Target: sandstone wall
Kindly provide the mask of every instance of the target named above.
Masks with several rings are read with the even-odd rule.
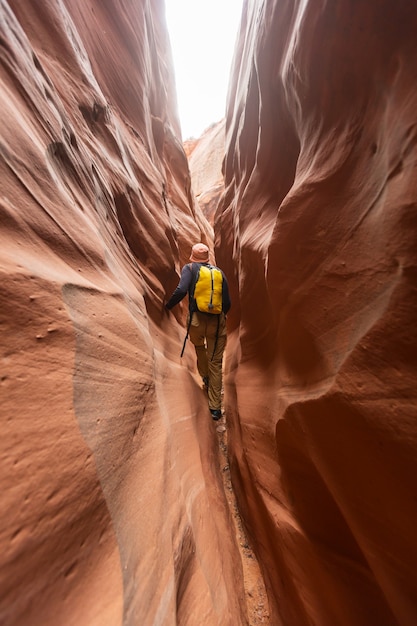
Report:
[[[231,467],[240,506],[261,562],[269,592],[273,624],[330,626],[413,625],[417,620],[417,542],[416,538],[417,412],[416,249],[417,147],[417,10],[413,2],[337,2],[256,0],[246,3],[234,64],[226,126],[225,192],[215,227],[217,260],[229,274],[234,302],[230,316],[226,396],[232,454]]]
[[[195,139],[184,141],[184,147],[188,158],[193,192],[204,215],[209,222],[213,225],[215,212],[216,212],[219,200],[224,191],[224,183],[222,167],[225,150],[225,119],[211,126],[196,141]]]
[[[0,194],[1,390],[0,623],[5,626],[98,626],[176,624],[229,626],[246,623],[240,568],[217,463],[217,440],[195,372],[191,348],[180,363],[183,311],[169,316],[162,314],[163,299],[175,287],[181,265],[188,260],[191,244],[201,239],[211,245],[211,229],[193,202],[186,159],[180,142],[163,1],[1,0],[0,124],[1,128]]]

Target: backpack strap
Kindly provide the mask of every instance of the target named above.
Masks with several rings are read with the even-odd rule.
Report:
[[[189,291],[189,312],[196,311],[197,309],[194,297],[195,289],[199,274],[199,266],[194,262],[188,264],[190,268],[192,276],[192,280]]]

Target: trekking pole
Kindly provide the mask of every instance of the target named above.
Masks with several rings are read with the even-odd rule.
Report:
[[[191,325],[192,315],[193,314],[191,311],[189,321],[187,326],[187,330],[183,345],[182,350],[180,356],[180,358],[182,358],[184,353],[185,348],[187,339],[188,339],[189,331]]]

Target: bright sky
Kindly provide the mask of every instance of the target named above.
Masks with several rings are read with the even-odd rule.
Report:
[[[198,138],[207,127],[223,118],[225,114],[226,99],[232,58],[242,10],[243,0],[165,0],[167,21],[171,43],[174,62],[179,113],[181,123],[183,140],[192,136]]]

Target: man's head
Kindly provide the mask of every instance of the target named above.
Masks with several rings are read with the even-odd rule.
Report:
[[[190,259],[191,262],[208,263],[209,261],[209,248],[205,244],[201,243],[196,243],[192,248]]]

